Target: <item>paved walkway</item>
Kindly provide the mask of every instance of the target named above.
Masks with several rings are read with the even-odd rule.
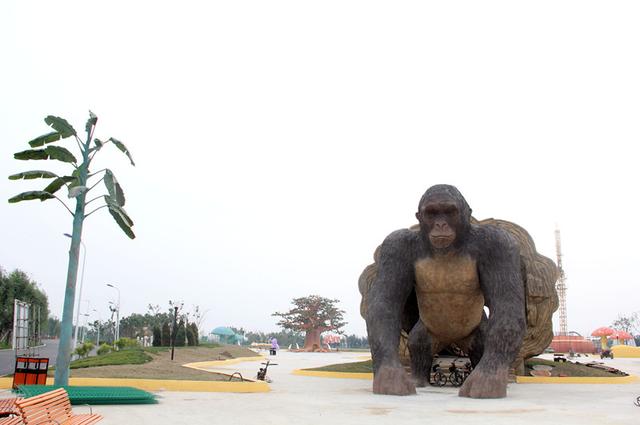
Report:
[[[449,387],[430,387],[419,389],[416,396],[403,397],[372,395],[370,380],[320,378],[292,375],[295,369],[361,360],[362,353],[291,353],[283,351],[270,359],[279,365],[269,368],[268,376],[272,377],[271,392],[255,394],[160,392],[160,404],[132,406],[94,406],[94,410],[104,415],[104,425],[128,423],[145,424],[292,424],[392,424],[474,424],[508,425],[527,424],[543,425],[640,424],[640,408],[632,404],[640,394],[640,383],[595,385],[563,384],[510,384],[507,399],[491,400],[476,400],[457,397],[457,389]],[[640,376],[640,359],[605,359],[605,363]],[[245,376],[253,377],[260,366],[259,360],[230,366],[230,372],[239,371]]]

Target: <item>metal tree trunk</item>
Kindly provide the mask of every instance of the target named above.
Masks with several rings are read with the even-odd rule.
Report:
[[[85,193],[81,193],[76,199],[76,208],[74,213],[73,228],[72,234],[66,285],[60,336],[60,340],[56,364],[54,383],[57,386],[67,386],[69,379],[69,367],[73,350],[72,344],[73,318],[75,299],[75,293],[78,270],[78,264],[80,243],[82,235],[83,223],[85,216],[84,212],[85,208]],[[90,139],[89,134],[87,140],[83,154],[83,162],[80,167],[79,184],[85,186],[87,181],[88,169],[88,155]]]
[[[306,351],[311,351],[322,348],[320,339],[321,333],[322,333],[320,329],[314,328],[316,329],[310,329],[306,331],[305,340],[303,349]]]

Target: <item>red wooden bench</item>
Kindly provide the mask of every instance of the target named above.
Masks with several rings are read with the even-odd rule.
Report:
[[[24,424],[21,417],[19,416],[10,416],[12,417],[8,417],[0,418],[0,425],[22,425]]]
[[[21,418],[19,415],[19,411],[16,405],[16,401],[21,399],[13,397],[15,398],[8,398],[0,399],[0,425],[22,425],[23,423]]]
[[[36,396],[16,401],[16,404],[19,410],[24,425],[87,425],[93,424],[101,420],[103,416],[96,414],[73,414],[69,398],[67,393],[62,387],[61,388]],[[1,423],[0,425],[6,425]]]
[[[0,416],[15,415],[19,414],[16,404],[16,400],[17,401],[21,399],[13,397],[14,398],[8,398],[0,399]]]

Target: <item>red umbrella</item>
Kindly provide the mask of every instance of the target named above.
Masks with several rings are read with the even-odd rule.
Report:
[[[597,337],[607,336],[611,335],[616,331],[608,327],[601,327],[593,331],[591,335]]]
[[[633,336],[627,332],[622,330],[616,330],[608,337],[618,340],[624,340],[633,339]]]
[[[593,331],[591,335],[596,337],[600,337],[601,341],[601,347],[603,351],[608,350],[607,341],[607,336],[611,335],[615,332],[613,329],[606,327],[602,327]]]

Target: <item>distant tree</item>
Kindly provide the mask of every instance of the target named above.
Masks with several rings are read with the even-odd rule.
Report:
[[[306,296],[308,297],[295,298],[292,302],[296,307],[285,313],[281,313],[277,312],[271,315],[283,318],[278,323],[279,326],[297,332],[305,332],[304,351],[312,351],[321,347],[321,342],[320,337],[323,332],[330,331],[341,333],[340,329],[347,323],[343,321],[343,310],[338,309],[335,305],[339,300],[326,298],[316,295]]]
[[[613,322],[611,326],[615,329],[623,330],[629,333],[634,334],[640,333],[639,332],[640,319],[637,312],[627,315],[619,315],[617,319]]]
[[[156,326],[161,328],[164,323],[172,323],[172,318],[169,313],[161,312],[161,309],[159,305],[153,305],[149,304],[148,308],[148,312],[144,315],[145,321],[146,326],[152,327]]]
[[[125,317],[120,320],[120,336],[123,337],[134,338],[144,336],[144,328],[152,325],[146,316],[140,314],[134,313],[129,316]]]
[[[46,294],[38,288],[38,284],[30,279],[25,272],[16,269],[8,275],[4,270],[0,267],[0,342],[10,343],[13,329],[14,303],[15,299],[31,304],[33,317],[36,322],[36,329],[40,328],[42,332],[48,323],[46,322],[48,318],[48,300]],[[39,318],[37,314],[38,308],[40,311]]]
[[[628,332],[629,333],[634,336],[636,346],[640,346],[640,317],[639,312],[635,312],[627,315],[620,314],[616,320],[612,323],[611,327]]]
[[[269,339],[267,334],[263,332],[259,331],[247,331],[244,335],[246,339],[246,343],[249,344],[256,342],[254,343],[266,343]],[[235,333],[235,328],[231,328]]]
[[[116,323],[113,317],[100,324],[101,328],[101,332],[100,337],[101,340],[110,344],[115,344],[115,333]]]
[[[187,313],[186,315],[189,320],[189,323],[194,323],[198,329],[201,329],[204,320],[206,315],[209,310],[202,311],[199,305],[194,305],[192,311]]]
[[[169,324],[168,322],[165,322],[162,326],[161,345],[166,347],[171,345],[171,333],[170,329]]]
[[[59,337],[60,333],[60,321],[57,317],[53,316],[49,316],[48,320],[47,321],[46,329],[43,334],[43,336],[45,336],[49,338],[54,338]]]
[[[153,340],[152,344],[154,347],[158,347],[162,345],[162,335],[161,328],[157,326],[153,326]]]
[[[180,321],[178,322],[175,339],[175,346],[184,346],[186,337],[185,326],[184,320],[180,319]]]
[[[367,337],[361,337],[354,334],[350,335],[348,335],[346,340],[346,344],[348,348],[369,348],[368,339]]]
[[[195,346],[195,342],[197,338],[193,332],[193,328],[189,325],[187,325],[186,328],[186,333],[187,345],[190,346]]]
[[[192,346],[196,346],[199,345],[199,333],[198,328],[195,322],[191,322],[187,327],[187,333],[188,345]],[[190,334],[191,336],[191,340],[189,340]]]
[[[279,332],[274,332],[267,334],[266,342],[272,340],[270,339],[276,338],[280,346],[286,347],[291,346],[295,348],[297,346],[304,346],[305,335],[299,331],[287,330],[283,330]]]
[[[95,320],[92,322],[88,323],[89,329],[86,335],[87,339],[92,339],[96,341],[96,345],[100,345],[100,343],[111,339],[109,334],[109,330],[111,326],[100,320]]]

